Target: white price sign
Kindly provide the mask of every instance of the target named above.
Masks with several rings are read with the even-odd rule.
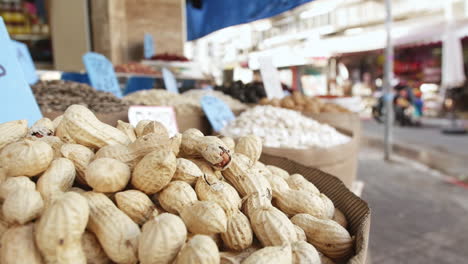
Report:
[[[280,99],[284,97],[284,95],[281,84],[278,71],[276,67],[274,67],[271,57],[260,57],[259,60],[260,71],[261,73],[264,86],[268,99],[278,98]]]
[[[128,115],[130,124],[136,127],[139,121],[144,120],[158,121],[165,126],[169,133],[170,137],[174,136],[178,131],[178,129],[175,112],[172,107],[158,106],[132,106],[129,108]]]

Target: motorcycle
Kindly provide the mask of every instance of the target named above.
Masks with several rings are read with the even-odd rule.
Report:
[[[391,94],[387,100],[393,101],[394,121],[401,126],[414,126],[419,125],[419,121],[418,114],[415,107],[411,103],[406,96],[398,95]],[[385,100],[386,101],[385,95],[381,95],[378,99],[376,104],[372,108],[372,115],[375,120],[379,123],[385,122],[386,114]]]

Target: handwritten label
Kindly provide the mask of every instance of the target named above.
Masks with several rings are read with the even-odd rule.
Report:
[[[38,80],[38,76],[36,72],[36,69],[28,48],[27,45],[21,42],[16,41],[12,40],[13,45],[16,50],[16,54],[19,62],[22,69],[27,82],[31,85],[35,84]]]
[[[271,57],[260,57],[259,60],[260,70],[265,90],[268,98],[271,99],[276,98],[280,98],[280,99],[284,97],[284,95],[279,77],[279,73],[276,67],[274,67]]]
[[[83,61],[89,77],[91,84],[94,88],[98,90],[112,93],[118,97],[122,97],[122,92],[119,85],[112,63],[104,56],[100,54],[92,52],[87,52],[83,57]]]
[[[130,106],[128,113],[129,121],[135,128],[139,121],[144,120],[158,121],[164,125],[168,131],[171,137],[175,135],[178,131],[178,129],[175,112],[172,107],[150,106]]]
[[[164,83],[167,91],[175,93],[179,93],[176,79],[175,78],[171,71],[166,68],[163,68],[162,70]]]
[[[201,102],[202,108],[209,121],[215,132],[219,132],[226,125],[231,121],[232,121],[236,118],[228,105],[221,100],[215,97],[211,96],[203,96]]]
[[[31,125],[42,117],[42,115],[30,87],[26,81],[11,40],[8,34],[2,18],[0,16],[0,47],[2,47],[0,54],[0,123],[16,120],[25,119],[29,121],[27,122]]]
[[[151,58],[155,53],[154,42],[153,37],[151,34],[145,33],[144,38],[144,58],[147,59]]]

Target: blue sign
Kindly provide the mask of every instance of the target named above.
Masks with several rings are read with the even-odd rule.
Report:
[[[175,78],[171,71],[165,68],[162,69],[164,83],[167,91],[175,93],[179,93],[176,79]]]
[[[233,113],[227,104],[226,104],[221,100],[215,97],[211,96],[202,96],[201,102],[202,108],[209,121],[215,132],[219,132],[226,125],[231,121],[232,121],[236,118]]]
[[[16,55],[15,49],[9,36],[2,18],[0,17],[0,92],[0,123],[16,120],[27,119],[29,124],[33,124],[42,117],[42,115],[31,89],[26,81],[25,76]]]
[[[27,82],[31,85],[35,84],[39,79],[38,80],[38,76],[36,73],[36,69],[28,48],[27,45],[21,42],[16,41],[12,40],[14,48],[16,49],[16,52],[18,60],[22,69]]]
[[[91,84],[94,88],[98,90],[112,93],[118,97],[122,97],[122,92],[119,85],[112,63],[104,56],[100,54],[92,52],[87,52],[83,57],[83,61],[89,77]]]
[[[149,34],[145,33],[144,38],[144,58],[147,59],[151,58],[155,53],[154,43],[153,36]]]

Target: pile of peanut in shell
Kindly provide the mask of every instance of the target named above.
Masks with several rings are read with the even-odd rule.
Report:
[[[260,138],[252,135],[241,137],[237,142],[227,137],[206,136],[196,129],[189,129],[170,138],[165,127],[156,121],[142,121],[135,127],[121,121],[114,127],[101,123],[89,109],[80,105],[72,105],[56,120],[41,119],[30,127],[24,119],[0,124],[0,199],[1,203],[0,228],[0,263],[222,263],[341,263],[354,255],[354,241],[347,229],[347,220],[329,198],[301,175],[288,173],[280,168],[259,162],[262,150]]]
[[[307,96],[299,92],[296,91],[289,95],[281,99],[273,98],[274,99],[262,98],[259,102],[260,105],[271,105],[276,107],[280,107],[298,111],[301,112],[305,112],[313,114],[326,113],[350,113],[351,111],[339,105],[332,103],[325,102],[321,99],[316,97]]]

